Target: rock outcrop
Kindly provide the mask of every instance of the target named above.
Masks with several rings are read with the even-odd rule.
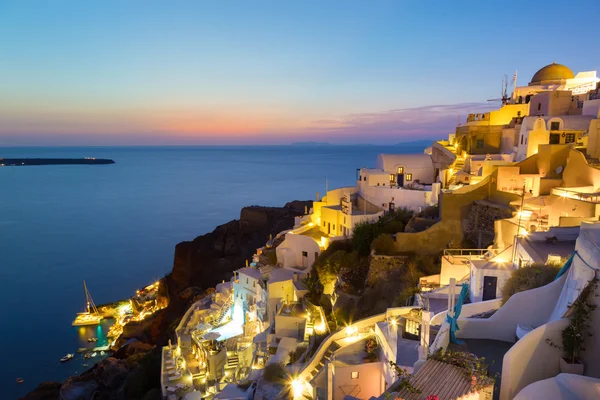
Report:
[[[312,201],[293,201],[282,207],[267,207],[253,206],[242,208],[239,220],[234,220],[219,226],[213,231],[190,241],[183,242],[176,245],[172,272],[163,278],[169,291],[163,295],[169,298],[169,305],[142,322],[127,324],[118,343],[123,347],[112,356],[102,361],[80,377],[71,377],[64,384],[45,382],[22,399],[27,400],[58,400],[61,387],[72,395],[79,393],[82,400],[92,399],[86,392],[92,388],[97,392],[94,399],[147,399],[160,398],[160,348],[165,345],[172,336],[175,327],[191,303],[201,295],[209,293],[212,287],[224,280],[229,280],[234,270],[244,267],[246,260],[250,260],[256,249],[263,246],[270,236],[293,227],[294,217],[304,215],[305,207],[312,208]]]

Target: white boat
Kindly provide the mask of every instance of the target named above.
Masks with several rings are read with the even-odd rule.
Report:
[[[64,357],[60,359],[60,362],[65,362],[71,360],[74,356],[74,354],[70,354],[70,353],[64,356]]]
[[[72,325],[75,326],[98,325],[103,318],[99,313],[87,288],[85,281],[83,281],[86,298],[86,312],[78,313],[77,318],[73,321]]]
[[[100,351],[100,355],[103,356],[105,355],[105,352],[104,351]]]
[[[91,355],[91,357],[96,357],[97,356],[97,352],[93,352]]]

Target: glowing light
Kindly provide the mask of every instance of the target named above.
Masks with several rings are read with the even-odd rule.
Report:
[[[390,322],[392,326],[396,326],[398,322],[397,321],[396,319],[391,319]]]
[[[532,215],[532,211],[527,210],[523,210],[518,213],[519,217],[526,218],[530,218]]]
[[[315,328],[316,332],[320,334],[320,333],[324,333],[326,330],[325,324],[323,323],[318,324],[320,325],[315,326]]]
[[[495,262],[500,263],[504,263],[507,261],[501,257],[497,257],[499,258],[494,259]]]
[[[291,382],[292,391],[293,391],[294,398],[301,398],[304,391],[304,383],[299,379],[293,379]]]

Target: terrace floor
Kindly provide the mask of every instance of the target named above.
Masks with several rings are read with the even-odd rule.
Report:
[[[489,367],[489,375],[493,377],[497,375],[496,381],[494,387],[494,400],[498,400],[499,398],[503,358],[506,353],[515,343],[484,339],[462,339],[465,343],[461,345],[457,345],[451,344],[449,348],[455,351],[467,351],[472,353],[479,357],[485,357],[486,363]]]

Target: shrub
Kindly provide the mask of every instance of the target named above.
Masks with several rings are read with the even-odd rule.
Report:
[[[372,243],[371,247],[377,254],[386,255],[392,255],[396,253],[396,244],[393,238],[388,234],[380,234]]]
[[[277,363],[272,363],[264,367],[263,374],[263,378],[267,381],[273,383],[284,383],[286,380],[286,372],[283,366]]]
[[[514,294],[546,285],[552,282],[560,269],[560,266],[539,264],[535,264],[531,266],[520,268],[513,272],[511,276],[504,285],[502,290],[503,302],[504,304]]]
[[[379,222],[373,223],[364,222],[366,223],[360,223],[355,226],[352,240],[353,248],[357,251],[359,255],[364,256],[368,256],[371,249],[371,245],[373,241],[379,234],[381,229],[381,225]]]
[[[382,233],[393,234],[395,234],[399,232],[404,232],[405,228],[405,223],[401,221],[397,220],[393,220],[383,224],[382,229]]]

